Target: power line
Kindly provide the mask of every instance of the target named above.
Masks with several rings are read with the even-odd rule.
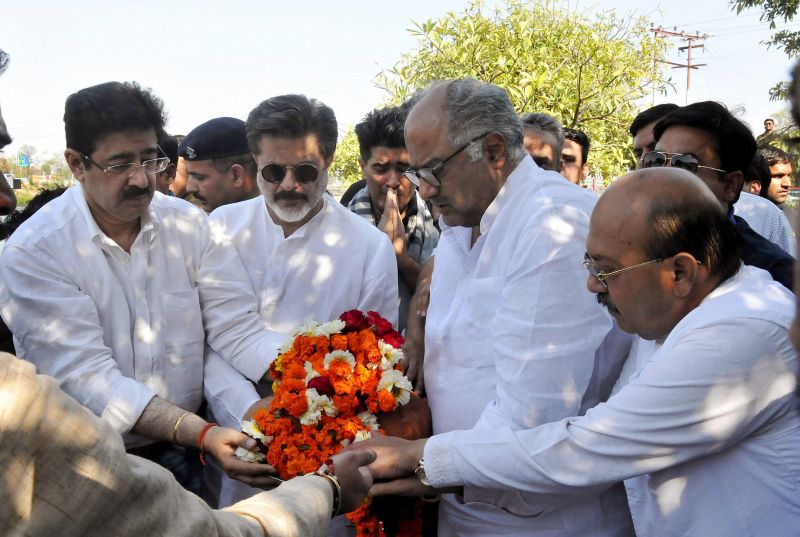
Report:
[[[688,104],[688,93],[691,86],[691,75],[692,69],[697,69],[708,64],[698,64],[692,62],[692,51],[696,48],[704,48],[704,44],[694,44],[695,41],[702,41],[708,38],[707,34],[700,35],[699,32],[692,34],[688,34],[683,31],[677,33],[677,27],[672,31],[666,30],[659,26],[650,28],[656,38],[660,37],[671,38],[669,37],[679,38],[688,44],[677,49],[680,51],[687,51],[687,60],[685,64],[668,61],[664,61],[665,64],[671,65],[673,69],[680,68],[685,68],[687,72],[687,81],[685,93],[685,104]]]

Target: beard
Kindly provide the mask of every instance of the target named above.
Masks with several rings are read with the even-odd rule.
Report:
[[[260,176],[257,182],[268,207],[280,221],[288,223],[294,223],[303,220],[317,205],[323,197],[327,184],[327,177],[321,178],[314,182],[312,190],[306,193],[302,193],[294,191],[286,191],[276,192],[277,186],[266,182]],[[293,202],[293,206],[287,207],[280,202]]]
[[[613,314],[619,314],[619,310],[611,298],[608,292],[596,294],[596,298],[599,304],[608,309],[609,312]]]

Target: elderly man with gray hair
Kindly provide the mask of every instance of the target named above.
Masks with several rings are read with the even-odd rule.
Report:
[[[524,129],[524,147],[539,167],[544,169],[558,172],[560,168],[561,155],[564,143],[564,134],[560,122],[552,116],[542,113],[528,113],[520,116]]]
[[[595,370],[600,347],[609,334],[617,334],[610,317],[584,289],[586,276],[580,264],[595,196],[571,186],[557,174],[546,172],[535,165],[523,146],[523,126],[504,90],[469,78],[433,84],[411,111],[404,127],[411,168],[405,174],[419,189],[421,195],[441,211],[442,234],[437,250],[426,324],[424,374],[435,434],[473,427],[478,421],[500,428],[524,429],[580,413],[602,374]],[[534,518],[519,517],[487,504],[463,504],[453,494],[445,495],[440,506],[439,536],[526,535],[542,533],[551,536],[620,536],[633,534],[623,492],[614,488],[601,499],[596,498]],[[623,338],[614,355],[626,355],[629,339]],[[424,461],[419,461],[418,472],[424,474]]]

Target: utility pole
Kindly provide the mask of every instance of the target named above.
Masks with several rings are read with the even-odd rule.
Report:
[[[688,93],[691,86],[691,77],[692,69],[697,69],[708,64],[702,64],[692,63],[692,50],[696,48],[704,48],[704,44],[695,44],[694,41],[702,41],[708,38],[707,34],[700,35],[698,31],[694,34],[688,34],[684,31],[678,32],[676,26],[672,31],[666,30],[660,27],[654,29],[651,24],[650,31],[654,31],[655,37],[666,37],[679,38],[688,44],[679,48],[678,51],[687,51],[687,59],[686,63],[679,63],[668,61],[663,62],[672,66],[673,69],[682,68],[687,70],[687,79],[685,94],[685,104],[688,104]]]

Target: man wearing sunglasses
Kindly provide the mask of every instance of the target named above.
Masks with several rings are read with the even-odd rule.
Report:
[[[643,154],[641,162],[641,168],[669,166],[684,169],[698,176],[710,189],[736,226],[742,243],[742,260],[746,264],[767,270],[776,281],[791,289],[794,259],[780,248],[754,231],[743,218],[734,215],[733,205],[739,198],[744,179],[744,175],[756,151],[756,143],[750,130],[721,104],[709,101],[687,105],[672,112],[657,123],[654,129],[657,150]]]
[[[376,310],[396,325],[399,304],[395,255],[388,237],[378,229],[337,202],[325,192],[338,135],[337,123],[332,109],[317,100],[300,95],[284,95],[267,99],[250,112],[247,121],[247,139],[258,168],[258,186],[263,196],[218,208],[209,218],[218,242],[229,244],[241,260],[247,272],[247,282],[255,291],[264,328],[277,337],[274,347],[250,364],[232,366],[209,349],[206,361],[206,396],[214,416],[220,424],[237,428],[244,416],[249,416],[260,406],[268,405],[271,383],[268,378],[255,387],[276,355],[278,347],[301,326],[312,321],[328,321],[351,309]],[[258,492],[253,488],[225,479],[221,483],[220,505],[224,506]]]
[[[209,213],[220,206],[252,198],[258,195],[256,183],[256,167],[247,143],[244,121],[230,117],[220,117],[208,121],[196,127],[188,133],[179,146],[178,155],[184,159],[187,175],[186,192],[191,195],[199,202],[199,206]]]
[[[612,321],[584,289],[585,273],[580,266],[589,218],[597,197],[568,183],[559,175],[538,167],[524,149],[523,125],[503,89],[468,78],[433,84],[411,110],[404,129],[410,164],[405,176],[419,186],[420,195],[441,209],[442,234],[436,252],[425,331],[424,379],[435,434],[470,428],[481,422],[486,438],[493,437],[493,428],[524,428],[580,413],[582,400],[589,394],[599,348],[612,328]],[[453,494],[443,496],[439,510],[439,536],[529,535],[544,534],[559,536],[630,536],[632,531],[623,492],[617,487],[601,499],[597,498],[535,518],[523,518],[489,505],[463,502]],[[628,338],[622,334],[618,356],[627,356]],[[416,460],[423,473],[425,462]]]
[[[408,167],[408,153],[405,147],[403,127],[407,109],[399,107],[391,107],[371,111],[355,128],[360,150],[359,166],[366,184],[353,198],[346,207],[375,226],[388,236],[394,248],[398,270],[398,287],[400,294],[399,330],[405,330],[409,302],[416,288],[421,266],[431,255],[438,241],[439,233],[434,225],[433,216],[414,185],[403,175]]]
[[[0,297],[4,306],[2,313],[14,336],[18,355],[35,363],[40,372],[58,379],[61,388],[121,433],[128,451],[166,465],[189,490],[199,491],[200,466],[196,448],[211,453],[231,475],[259,484],[272,484],[269,469],[237,460],[234,448],[252,443],[237,430],[215,427],[196,414],[203,398],[203,351],[205,338],[231,360],[262,354],[274,344],[263,331],[252,290],[236,255],[212,242],[205,215],[184,201],[155,192],[156,176],[170,164],[156,143],[165,123],[162,101],[135,83],[110,82],[83,89],[67,98],[64,117],[67,149],[64,156],[78,184],[37,212],[16,231],[0,257]],[[226,267],[227,281],[217,268]]]

